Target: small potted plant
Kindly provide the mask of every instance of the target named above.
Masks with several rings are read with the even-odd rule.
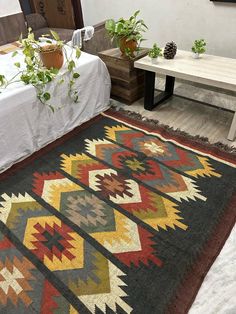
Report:
[[[157,62],[158,57],[161,56],[162,56],[162,51],[160,47],[157,47],[159,46],[155,43],[154,43],[152,48],[150,49],[148,54],[151,59],[151,62],[154,64],[158,63]]]
[[[107,20],[105,26],[112,40],[116,40],[119,47],[123,55],[127,55],[130,57],[134,57],[134,53],[137,49],[142,41],[144,40],[142,34],[144,32],[148,29],[143,20],[141,19],[137,19],[137,17],[140,12],[141,11],[137,11],[128,19],[121,18],[117,21],[111,19]]]
[[[200,40],[195,40],[193,45],[192,47],[192,51],[194,54],[194,58],[199,59],[201,54],[205,53],[206,51],[206,41],[203,39],[198,39]]]

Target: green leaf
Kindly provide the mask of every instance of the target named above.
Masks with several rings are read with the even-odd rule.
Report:
[[[0,86],[3,86],[5,84],[6,80],[4,75],[0,75]]]
[[[114,31],[115,27],[115,23],[116,24],[114,20],[112,19],[108,19],[110,20],[107,20],[105,24],[105,28],[109,31]]]
[[[28,35],[28,39],[32,41],[34,41],[34,35],[35,34],[31,33]]]
[[[46,102],[47,101],[51,98],[51,97],[50,93],[46,92],[43,94],[43,97]]]
[[[31,79],[30,75],[24,74],[21,75],[21,79],[25,84],[29,84],[30,82],[30,77]]]
[[[51,82],[52,80],[52,76],[50,74],[46,74],[47,82]]]
[[[80,77],[80,74],[75,72],[73,75],[74,76],[72,77],[76,79]]]
[[[50,109],[51,109],[53,113],[55,112],[55,108],[51,105],[48,105]]]
[[[79,47],[77,45],[76,48],[76,58],[78,59],[81,55],[81,51]]]
[[[50,70],[53,74],[57,75],[59,71],[59,69],[55,68],[51,68],[51,70]]]
[[[70,62],[69,60],[68,66],[68,70],[71,72],[75,66],[75,63],[72,59]]]
[[[21,66],[20,62],[17,62],[13,64],[18,68],[22,67]]]
[[[50,32],[53,37],[56,41],[60,41],[60,37],[59,37],[58,33],[52,30],[50,30]]]
[[[27,56],[25,59],[26,64],[30,66],[34,65],[33,64],[32,60],[30,56]]]
[[[139,10],[134,13],[134,17],[137,17],[140,12],[140,10]]]
[[[60,80],[59,80],[58,84],[61,84],[65,82],[65,81],[66,80],[62,79]]]
[[[122,31],[124,27],[122,23],[118,23],[116,26],[116,32],[118,33],[122,32]]]
[[[18,51],[14,51],[12,54],[12,57],[15,57],[18,53]]]
[[[72,80],[71,79],[69,85],[70,83],[70,87],[71,87],[76,83]]]

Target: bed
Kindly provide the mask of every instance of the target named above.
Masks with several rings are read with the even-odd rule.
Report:
[[[82,52],[80,59],[76,63],[77,69],[81,76],[76,82],[75,86],[78,90],[79,94],[79,103],[74,103],[68,96],[65,88],[55,88],[53,82],[49,88],[53,96],[53,101],[59,106],[64,106],[63,108],[54,112],[48,107],[44,105],[38,100],[35,88],[29,85],[27,86],[20,82],[8,86],[0,95],[0,172],[4,171],[15,163],[23,159],[72,130],[76,127],[107,109],[109,105],[110,91],[110,76],[104,63],[96,56]],[[4,74],[7,78],[11,78],[17,71],[13,64],[16,62],[22,62],[23,58],[23,54],[19,50],[19,54],[12,59],[11,53],[0,56],[0,74]],[[64,66],[58,74],[67,79],[68,73]]]

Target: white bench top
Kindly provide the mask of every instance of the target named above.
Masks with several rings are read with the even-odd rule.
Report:
[[[137,60],[134,64],[135,68],[137,68],[165,75],[173,76],[179,78],[203,84],[221,88],[233,91],[236,91],[236,59],[227,58],[204,54],[200,59],[193,59],[193,53],[186,51],[178,50],[177,54],[173,60],[167,60],[162,57],[158,58],[157,64],[152,64],[150,57],[147,56],[141,59]]]

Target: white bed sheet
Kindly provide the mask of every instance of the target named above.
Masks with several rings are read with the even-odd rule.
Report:
[[[44,105],[37,99],[36,91],[34,87],[30,86],[25,86],[21,82],[12,84],[0,94],[0,172],[8,168],[16,162],[21,160],[51,142],[65,134],[79,125],[97,115],[108,108],[110,100],[110,77],[106,67],[99,57],[82,52],[80,59],[76,61],[76,67],[81,76],[76,82],[75,88],[79,91],[79,103],[75,104],[67,95],[67,88],[63,84],[57,88],[53,82],[49,87],[50,92],[53,93],[52,104],[61,106],[66,105],[65,107],[53,113],[48,107]],[[12,59],[11,54],[0,56],[0,74],[4,74],[9,79],[17,72],[13,65],[14,62],[22,62],[23,58],[22,52]],[[60,70],[60,74],[68,81],[69,77],[65,67]]]

